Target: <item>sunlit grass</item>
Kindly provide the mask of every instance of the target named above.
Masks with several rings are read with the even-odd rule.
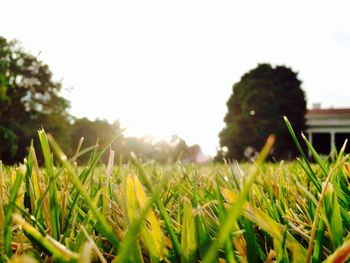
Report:
[[[67,158],[53,138],[40,131],[39,136],[45,162],[41,169],[37,163],[35,149],[31,146],[29,155],[23,164],[10,167],[0,164],[0,203],[1,261],[14,260],[32,260],[40,262],[53,258],[60,262],[87,262],[92,261],[111,262],[262,262],[344,262],[350,253],[349,237],[350,223],[350,194],[349,185],[350,171],[349,156],[344,154],[344,147],[336,154],[334,162],[320,158],[305,138],[304,142],[317,162],[311,164],[300,146],[301,160],[290,163],[265,163],[264,160],[273,144],[273,138],[269,139],[256,162],[251,164],[229,164],[183,165],[179,163],[172,165],[142,164],[137,160],[125,165],[115,165],[112,157],[106,166],[99,163],[99,159],[118,135],[113,138],[99,150],[96,146],[80,151],[71,159]],[[81,154],[91,154],[88,166],[78,167],[75,162]],[[296,140],[290,124],[286,120],[292,136]]]

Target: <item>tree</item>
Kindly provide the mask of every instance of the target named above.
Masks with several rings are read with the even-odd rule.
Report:
[[[37,138],[37,130],[43,125],[48,132],[53,132],[55,137],[60,141],[66,140],[66,128],[69,123],[70,116],[67,111],[69,104],[67,100],[60,96],[61,84],[52,80],[52,74],[48,66],[41,61],[36,57],[23,51],[16,41],[8,41],[4,38],[0,36],[0,146],[0,159],[7,163],[23,160],[26,154],[25,150],[30,143],[30,139]]]
[[[95,121],[91,121],[86,118],[82,118],[78,119],[75,119],[68,129],[70,129],[69,136],[73,142],[72,147],[75,145],[73,144],[78,145],[80,138],[84,137],[83,146],[88,147],[98,144],[101,147],[105,145],[116,133],[120,133],[121,131],[120,125],[118,121],[116,121],[112,124],[110,124],[105,120],[96,119]],[[118,151],[116,155],[117,156],[119,152],[121,141],[123,138],[122,135],[119,139],[114,142],[111,146],[113,150]],[[88,160],[90,153],[80,157],[79,159],[80,163]],[[106,162],[109,156],[109,152],[107,150],[102,157],[102,161]]]
[[[252,152],[261,148],[269,134],[274,134],[277,138],[273,151],[273,157],[280,159],[290,158],[296,155],[297,153],[283,120],[284,115],[288,117],[296,131],[300,131],[305,129],[305,120],[306,106],[305,95],[301,87],[301,81],[297,78],[297,74],[290,69],[284,66],[277,66],[273,68],[270,64],[259,64],[256,68],[243,75],[240,81],[233,85],[233,92],[227,103],[228,111],[224,119],[226,125],[219,135],[221,148],[224,148],[228,152],[218,152],[217,158],[224,154],[228,159],[234,159],[241,160]]]

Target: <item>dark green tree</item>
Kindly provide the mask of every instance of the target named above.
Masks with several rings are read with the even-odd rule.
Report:
[[[4,38],[0,36],[0,159],[7,163],[22,161],[26,154],[26,150],[32,138],[37,138],[37,131],[42,125],[48,132],[52,132],[57,139],[61,142],[67,140],[66,132],[70,117],[67,111],[70,103],[60,95],[61,88],[61,84],[52,80],[52,74],[48,66],[41,61],[36,57],[26,52],[20,47],[16,41],[8,41]]]
[[[301,131],[305,129],[305,123],[306,103],[304,91],[301,88],[301,81],[297,78],[297,74],[290,69],[284,66],[279,66],[273,67],[269,64],[259,64],[256,68],[243,75],[241,80],[233,85],[233,92],[227,103],[228,111],[224,119],[226,125],[219,135],[221,148],[227,151],[218,152],[217,160],[224,155],[229,159],[234,159],[241,160],[252,154],[251,149],[260,150],[269,134],[273,134],[278,138],[273,150],[272,157],[279,159],[289,159],[295,156],[297,153],[283,120],[283,116],[287,116],[291,122],[296,131]]]

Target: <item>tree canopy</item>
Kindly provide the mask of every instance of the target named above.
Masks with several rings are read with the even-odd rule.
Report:
[[[306,103],[304,91],[301,88],[301,82],[298,78],[296,73],[289,68],[284,66],[279,66],[273,67],[269,64],[259,64],[256,68],[248,72],[241,77],[240,81],[233,85],[233,92],[227,103],[228,111],[224,119],[226,125],[219,135],[221,148],[226,151],[219,151],[217,158],[219,159],[224,155],[229,159],[233,159],[242,160],[252,154],[255,150],[259,150],[263,145],[268,135],[272,134],[276,135],[277,139],[273,152],[273,157],[280,159],[288,159],[296,155],[296,151],[287,129],[283,121],[283,116],[287,116],[297,132],[305,129],[305,123]]]
[[[17,149],[25,149],[32,138],[36,138],[36,133],[40,126],[44,124],[48,131],[55,131],[56,136],[61,140],[65,140],[65,126],[68,125],[69,115],[67,111],[70,103],[60,95],[61,88],[61,83],[52,80],[52,73],[47,65],[34,56],[26,52],[20,47],[16,41],[8,41],[4,38],[0,36],[0,142],[1,146],[0,151],[0,158],[5,162],[22,160],[25,153]]]

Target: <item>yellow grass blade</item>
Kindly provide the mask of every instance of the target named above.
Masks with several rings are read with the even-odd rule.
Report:
[[[265,231],[279,244],[283,241],[284,230],[285,232],[284,226],[280,224],[274,220],[267,214],[261,211],[262,210],[255,209],[250,206],[248,202],[243,205],[244,209],[242,211],[243,216],[249,220],[257,225]],[[295,262],[304,262],[306,258],[306,249],[302,247],[300,243],[296,240],[287,232],[286,243],[286,247],[291,250]],[[238,195],[228,189],[224,188],[222,190],[225,198],[228,202],[233,203],[236,201]]]
[[[158,220],[155,215],[154,211],[151,208],[147,213],[145,217],[146,222],[144,224],[141,229],[141,236],[142,240],[148,248],[150,255],[159,259],[164,259],[167,254],[167,251],[164,240],[165,240]],[[130,221],[135,220],[138,215],[145,207],[148,201],[148,199],[139,180],[136,176],[126,176],[126,205]]]

